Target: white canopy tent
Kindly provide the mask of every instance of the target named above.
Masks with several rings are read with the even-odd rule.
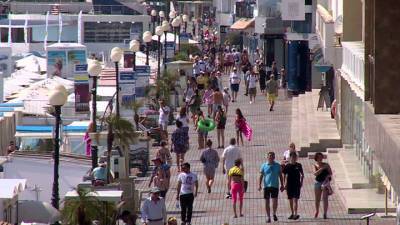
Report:
[[[174,37],[175,35],[172,33],[167,33],[167,40],[168,42],[172,42],[174,41]],[[164,43],[165,39],[165,35],[164,34],[160,36],[160,39],[161,43]],[[198,42],[192,39],[189,39],[189,44],[198,44]],[[153,41],[158,41],[158,37],[157,35],[153,35],[152,38]],[[175,43],[177,44],[179,43],[179,39],[177,34],[176,37],[176,39]]]
[[[26,186],[26,179],[1,179],[0,182],[0,199],[4,200],[5,199],[11,199],[13,198],[20,193],[25,190]]]
[[[45,58],[39,57],[34,55],[30,55],[26,57],[16,61],[16,67],[19,68],[23,68],[28,71],[35,72],[43,72],[47,71],[47,62]]]

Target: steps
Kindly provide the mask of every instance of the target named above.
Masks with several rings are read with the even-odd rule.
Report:
[[[355,154],[355,150],[350,147],[352,146],[345,146],[344,148],[328,149],[328,161],[333,171],[333,175],[335,186],[335,194],[338,194],[343,202],[349,214],[356,214],[378,212],[384,212],[385,200],[385,194],[377,194],[377,190],[362,173],[362,168],[360,162]],[[395,212],[395,206],[391,203],[389,203],[389,212]]]
[[[331,118],[330,111],[318,109],[317,108],[319,96],[319,89],[313,89],[312,92],[307,92],[304,94],[292,98],[292,112],[291,135],[291,141],[295,143],[299,152],[300,157],[308,157],[308,152],[325,152],[327,148],[332,148],[341,147],[341,141],[337,130],[336,121]]]

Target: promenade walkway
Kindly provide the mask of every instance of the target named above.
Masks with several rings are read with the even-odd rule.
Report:
[[[266,104],[265,97],[258,93],[257,99],[253,104],[249,104],[249,98],[243,95],[243,84],[238,97],[238,102],[231,103],[229,108],[227,126],[225,131],[226,140],[225,147],[231,137],[235,137],[234,118],[235,120],[234,110],[239,107],[254,131],[254,139],[250,142],[245,142],[245,146],[240,147],[244,161],[246,178],[249,182],[249,188],[244,201],[244,217],[234,219],[230,200],[224,198],[226,190],[226,178],[220,166],[217,170],[216,180],[211,194],[206,193],[205,178],[202,173],[202,165],[199,161],[201,150],[197,150],[197,133],[193,130],[192,123],[190,129],[190,141],[191,147],[186,156],[187,161],[192,165],[192,171],[198,174],[200,187],[198,196],[195,200],[192,225],[220,225],[225,222],[231,224],[242,225],[247,224],[252,225],[265,224],[265,217],[264,201],[262,197],[262,193],[257,190],[260,165],[264,162],[266,153],[274,150],[279,161],[282,159],[283,152],[287,149],[290,140],[291,106],[291,99],[286,99],[282,89],[274,112],[269,112]],[[304,183],[299,204],[299,213],[301,217],[299,221],[287,220],[290,213],[286,192],[280,193],[279,198],[278,217],[279,221],[271,224],[286,224],[291,223],[312,225],[323,224],[365,224],[365,221],[359,221],[360,215],[351,215],[347,214],[338,194],[333,194],[330,199],[329,219],[314,219],[314,192],[313,188],[314,180],[312,165],[314,161],[306,158],[300,158],[299,162],[303,164],[305,175]],[[167,195],[168,216],[180,217],[180,209],[176,208],[176,183],[177,172],[175,163],[172,170],[171,188]],[[394,219],[375,219],[370,224],[395,224]],[[216,130],[208,135],[217,146]],[[138,188],[147,189],[148,179],[138,184]],[[222,154],[223,149],[218,149],[218,153]],[[169,132],[175,128],[171,126]]]

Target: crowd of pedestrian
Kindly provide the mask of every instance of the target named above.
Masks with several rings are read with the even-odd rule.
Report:
[[[254,121],[248,121],[239,107],[234,112],[234,121],[228,121],[228,109],[230,104],[236,102],[242,84],[244,91],[244,95],[248,95],[250,105],[256,101],[257,89],[265,96],[269,111],[274,111],[279,88],[286,87],[285,72],[283,68],[278,75],[277,63],[273,62],[269,67],[265,67],[262,56],[259,50],[250,55],[247,50],[239,51],[235,48],[227,46],[220,48],[219,52],[204,52],[202,56],[194,56],[193,69],[193,75],[187,78],[187,87],[183,97],[184,103],[176,117],[176,126],[169,138],[167,128],[171,110],[163,101],[159,101],[159,124],[163,140],[153,160],[155,166],[148,186],[152,187],[150,196],[142,205],[142,223],[148,225],[177,224],[176,218],[167,218],[165,207],[165,198],[170,188],[171,175],[171,168],[174,164],[170,152],[176,153],[177,178],[176,197],[176,203],[181,212],[181,225],[192,225],[193,204],[199,192],[198,174],[191,171],[191,166],[185,159],[186,152],[190,150],[189,124],[193,123],[193,128],[197,135],[197,148],[201,151],[199,159],[203,166],[206,192],[211,193],[219,165],[226,180],[226,199],[232,199],[233,218],[244,217],[244,196],[249,184],[246,179],[245,166],[240,147],[244,145],[244,135],[247,141],[252,141],[252,130],[249,124]],[[298,155],[294,143],[290,143],[288,150],[284,153],[281,163],[277,162],[275,152],[269,152],[266,157],[266,162],[261,165],[259,173],[258,190],[263,192],[263,196],[265,200],[266,222],[277,221],[278,197],[280,192],[286,191],[290,209],[289,220],[297,220],[301,217],[298,212],[298,201],[301,195],[304,177],[303,167],[298,161]],[[319,206],[322,198],[323,204],[323,218],[327,219],[328,203],[328,196],[333,193],[330,184],[332,171],[327,163],[323,163],[323,155],[318,152],[315,156],[314,174],[315,178],[315,218],[319,216]],[[229,139],[229,144],[225,149],[225,126],[230,122],[236,128],[236,136]],[[213,148],[213,142],[209,137],[209,132],[213,132],[216,127],[217,147]],[[229,76],[229,87],[222,87],[222,76]],[[223,149],[222,155],[218,154],[218,149]]]

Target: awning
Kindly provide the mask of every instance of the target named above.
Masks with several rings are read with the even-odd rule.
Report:
[[[254,18],[252,19],[241,19],[237,21],[232,25],[231,25],[230,29],[237,30],[244,30],[248,28],[256,26],[255,25],[255,20]]]
[[[21,201],[18,205],[18,217],[19,215],[18,221],[33,223],[52,224],[56,222],[57,221],[59,221],[61,216],[59,211],[56,209],[50,204],[46,202],[36,201]]]
[[[27,27],[45,27],[45,25],[46,25],[44,20],[28,20],[27,23],[28,21]],[[25,26],[25,20],[11,20],[11,27],[14,28],[24,28]],[[8,28],[9,26],[9,19],[2,19],[4,20],[0,20],[0,28]],[[59,26],[59,22],[54,20],[55,21],[48,21],[48,26]],[[68,22],[64,22],[64,27],[67,23],[68,25]]]
[[[25,190],[26,184],[26,179],[1,179],[0,186],[0,199],[11,199],[16,195],[17,195],[23,191]]]
[[[332,65],[332,64],[325,62],[324,61],[322,57],[321,59],[314,64],[315,67],[319,72],[324,73],[328,72],[333,66]]]

